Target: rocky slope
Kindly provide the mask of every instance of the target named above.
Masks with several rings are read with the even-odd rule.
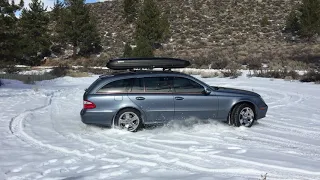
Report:
[[[315,43],[311,43],[293,42],[290,37],[282,33],[285,24],[285,20],[292,7],[298,4],[300,0],[157,0],[158,4],[162,11],[168,15],[170,24],[171,38],[163,44],[163,48],[156,51],[156,55],[179,57],[190,59],[208,59],[209,61],[217,59],[235,60],[241,62],[245,62],[257,58],[261,59],[266,62],[277,60],[289,60],[301,55],[314,54],[320,50],[320,47]],[[103,41],[104,51],[113,57],[118,57],[122,55],[124,46],[124,42],[132,42],[132,34],[134,30],[134,25],[126,24],[122,15],[123,13],[122,0],[116,0],[89,4],[92,13],[97,17],[98,25]]]

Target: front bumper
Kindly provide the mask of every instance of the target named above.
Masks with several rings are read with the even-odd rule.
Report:
[[[256,117],[257,121],[258,119],[262,119],[262,118],[266,117],[266,114],[268,110],[268,106],[267,105],[257,108],[256,113]]]

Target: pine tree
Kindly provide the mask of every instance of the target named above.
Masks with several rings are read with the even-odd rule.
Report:
[[[320,34],[320,0],[302,0],[301,4],[298,8],[294,8],[290,14],[288,15],[286,25],[285,31],[291,33],[295,35],[296,34],[302,37],[308,38],[310,40],[314,35],[319,34]]]
[[[134,57],[153,57],[154,55],[153,56],[153,51],[152,47],[149,43],[147,39],[143,37],[141,37],[137,40],[136,44],[137,42],[137,46],[138,47],[134,48],[132,55]]]
[[[166,32],[167,32],[169,27],[167,22],[164,22],[168,20],[165,18],[162,19],[161,14],[154,0],[144,0],[143,5],[136,23],[136,28],[135,37],[136,41],[141,37],[145,38],[152,47],[154,43],[157,43],[163,40],[165,33]]]
[[[125,0],[123,1],[124,11],[124,17],[126,18],[126,22],[128,23],[132,23],[135,19],[136,15],[137,11],[136,13],[138,2],[138,0]]]
[[[170,23],[169,23],[167,14],[163,14],[161,17],[160,25],[162,34],[162,41],[164,41],[169,38],[170,32]]]
[[[10,4],[8,0],[0,0],[0,64],[3,65],[9,63],[13,63],[18,61],[20,57],[21,53],[20,54],[19,42],[20,36],[18,30],[17,23],[18,19],[15,15],[16,12],[22,8],[24,4],[23,0],[20,1],[19,5],[16,5],[13,0]]]
[[[91,53],[95,53],[101,50],[99,34],[96,27],[96,23],[90,15],[89,9],[85,5],[84,0],[65,0],[65,8],[61,17],[61,14],[57,22],[56,27],[57,31],[56,32],[58,37],[63,40],[65,44],[71,44],[73,47],[73,57],[76,57],[77,54],[83,55],[87,55]]]
[[[304,36],[305,37],[310,38],[316,34],[320,32],[320,0],[303,0],[302,3],[302,4],[299,10],[301,12],[300,21],[301,25],[300,35]]]
[[[21,30],[22,37],[21,41],[23,56],[26,61],[25,63],[29,65],[39,65],[41,59],[45,56],[51,54],[49,49],[51,44],[49,36],[48,23],[49,25],[49,18],[46,12],[46,8],[44,7],[44,3],[39,0],[32,0],[29,5],[29,9],[24,8],[22,11],[21,16],[19,23]]]
[[[54,5],[51,12],[50,16],[51,20],[56,22],[57,21],[61,18],[63,11],[65,6],[63,2],[59,0],[56,0],[54,3]]]
[[[128,44],[130,43],[126,43],[124,48],[124,52],[123,57],[131,57],[132,55],[132,49],[130,45]]]
[[[298,15],[295,9],[293,9],[288,16],[286,21],[286,25],[285,32],[289,32],[293,35],[296,35],[300,30],[301,29],[298,17]]]
[[[51,47],[52,54],[53,53],[61,53],[62,47],[63,47],[67,44],[65,44],[66,38],[64,32],[64,30],[68,27],[65,27],[65,24],[58,24],[60,23],[64,23],[62,18],[65,18],[64,14],[66,10],[65,11],[65,6],[63,2],[59,0],[54,1],[54,5],[50,14],[50,19],[53,26],[51,38],[53,44]]]

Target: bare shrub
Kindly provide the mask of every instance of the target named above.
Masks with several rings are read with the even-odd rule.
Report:
[[[314,82],[319,83],[320,81],[320,73],[314,70],[310,70],[312,71],[308,71],[305,75],[303,75],[300,80],[302,82]]]
[[[252,58],[254,59],[250,59],[252,60],[247,62],[247,67],[248,65],[249,70],[261,70],[262,68],[262,62],[260,58]]]
[[[193,64],[193,67],[196,68],[208,68],[210,63],[210,60],[207,58],[203,56],[199,56],[201,57],[195,57],[195,58],[191,60],[191,64]]]
[[[72,77],[89,77],[90,76],[88,72],[83,72],[72,70],[70,71],[68,71],[66,75]]]
[[[88,73],[99,75],[106,74],[111,74],[115,72],[114,70],[106,69],[98,68],[82,67],[83,68],[78,68],[78,71]]]
[[[56,78],[56,76],[54,76],[48,73],[43,73],[45,74],[37,75],[32,75],[16,74],[0,74],[0,79],[12,79],[21,81],[26,84],[34,84],[36,81],[49,80]]]
[[[4,71],[5,73],[10,74],[18,74],[20,71],[20,69],[15,66],[16,65],[10,64],[6,66],[5,65]]]
[[[222,74],[223,72],[224,77],[236,78],[240,76],[242,73],[242,72],[238,70],[241,68],[241,65],[233,61],[234,62],[232,62],[226,67],[227,71],[223,71]]]
[[[261,77],[271,78],[282,79],[290,80],[297,79],[295,80],[300,79],[300,76],[296,71],[292,70],[289,71],[285,69],[281,70],[273,70],[259,71],[255,71],[252,76]]]
[[[258,180],[267,180],[267,173],[263,175],[261,175],[261,179]]]
[[[212,62],[211,64],[211,68],[214,69],[223,69],[227,67],[229,63],[226,59],[219,59],[217,60]]]
[[[57,77],[62,77],[67,75],[68,71],[70,68],[69,66],[63,65],[60,64],[58,67],[54,67],[52,70],[51,72],[50,70],[50,74]]]

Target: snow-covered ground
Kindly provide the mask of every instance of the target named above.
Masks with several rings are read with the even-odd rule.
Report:
[[[320,179],[320,85],[259,78],[248,78],[243,76],[236,79],[218,78],[204,79],[208,84],[252,90],[261,94],[269,106],[267,117],[259,121],[251,128],[235,128],[219,122],[212,122],[208,124],[199,123],[171,124],[167,126],[143,130],[136,133],[131,133],[119,130],[83,125],[80,120],[79,112],[82,107],[82,100],[83,90],[94,81],[97,77],[79,78],[66,77],[48,81],[39,82],[34,85],[25,85],[15,81],[4,81],[5,86],[0,88],[0,179],[12,180],[17,179],[126,179],[201,179],[256,180],[268,172],[267,179],[313,179]]]

